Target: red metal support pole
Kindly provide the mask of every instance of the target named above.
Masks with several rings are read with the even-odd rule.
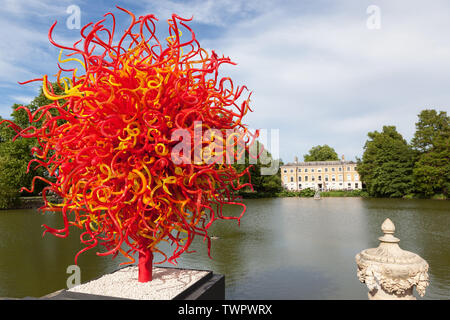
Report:
[[[152,281],[152,269],[153,253],[149,250],[144,253],[139,252],[138,270],[138,281],[141,282],[147,282]]]

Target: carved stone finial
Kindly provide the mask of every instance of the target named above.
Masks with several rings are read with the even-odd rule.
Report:
[[[381,226],[382,231],[386,234],[389,233],[393,234],[395,231],[395,226],[393,222],[388,218],[383,222],[383,224]]]
[[[358,267],[357,276],[361,282],[366,284],[369,289],[369,299],[374,300],[386,300],[391,299],[414,300],[413,291],[414,286],[421,297],[425,294],[425,290],[428,285],[428,263],[418,255],[408,251],[403,250],[398,246],[399,239],[393,236],[395,229],[395,225],[390,219],[386,219],[381,226],[384,235],[379,237],[380,243],[378,247],[364,250],[355,256]]]
[[[393,235],[395,231],[395,226],[393,222],[388,218],[383,222],[381,228],[384,234],[385,235],[381,237],[378,239],[382,242],[389,243],[397,243],[401,240],[397,238],[393,236]]]

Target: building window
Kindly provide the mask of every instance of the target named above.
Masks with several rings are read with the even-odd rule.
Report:
[[[328,168],[324,168],[324,172],[328,172]]]
[[[314,168],[311,168],[311,172],[314,172]]]
[[[359,180],[359,177],[356,173],[354,176],[354,180],[357,181]]]
[[[298,177],[300,183],[302,181],[301,178],[301,176]]]
[[[359,188],[358,183],[355,183],[355,188]]]
[[[315,177],[313,176],[311,176],[311,181],[315,181]]]
[[[342,171],[342,167],[339,167],[338,170],[340,173]]]
[[[325,177],[325,181],[329,182],[327,181],[329,181],[329,176],[327,174]]]
[[[348,183],[348,187],[351,188],[351,183]]]
[[[306,168],[305,167],[304,172],[308,172],[308,169]]]
[[[349,167],[347,167],[347,171],[350,171],[352,169]]]
[[[291,169],[290,172],[293,173],[293,169]]]
[[[291,177],[290,180],[292,182],[294,182],[294,177]]]
[[[301,169],[299,167],[298,172],[301,172]]]
[[[335,168],[334,167],[330,169],[332,170],[330,171],[335,172]]]
[[[305,176],[304,179],[304,181],[308,181],[308,176]]]
[[[347,181],[351,181],[351,175],[349,174],[347,174]]]
[[[335,175],[332,175],[332,181],[336,181],[336,179]]]
[[[322,181],[322,176],[318,176],[318,181]]]
[[[339,177],[339,181],[343,181],[343,175],[341,174],[339,174],[338,179]]]
[[[285,170],[282,172],[287,173],[287,169],[283,169]]]
[[[303,187],[302,186],[302,184],[299,184],[299,188]]]
[[[322,171],[321,168],[318,168],[317,172],[321,172]]]

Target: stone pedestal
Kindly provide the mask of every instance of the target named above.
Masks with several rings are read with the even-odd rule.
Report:
[[[148,300],[225,300],[225,279],[224,275],[216,274],[210,271],[205,270],[183,269],[168,267],[153,267],[153,281],[143,283],[138,281],[138,266],[132,266],[123,268],[99,278],[77,286],[67,290],[60,290],[39,298],[31,297],[26,297],[22,299],[29,300],[41,299],[48,300],[121,300],[125,299]],[[17,300],[14,298],[0,298],[0,300]]]
[[[428,263],[415,253],[403,250],[398,246],[399,239],[393,236],[395,229],[393,222],[389,219],[386,219],[381,228],[385,236],[379,237],[380,245],[376,248],[366,249],[356,255],[356,261],[358,268],[357,275],[360,281],[366,284],[369,290],[368,296],[370,300],[414,300],[413,291],[414,286],[420,296],[424,296],[425,290],[429,283],[428,278]]]

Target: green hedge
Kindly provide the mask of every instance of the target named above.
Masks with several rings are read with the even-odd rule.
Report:
[[[296,191],[284,190],[280,192],[276,193],[272,193],[264,192],[265,193],[257,192],[241,192],[240,195],[244,198],[248,199],[257,198],[287,197],[314,197],[316,191],[310,188],[307,188],[300,191]],[[364,190],[349,190],[351,191],[343,190],[337,190],[333,191],[324,191],[320,193],[321,197],[369,197],[368,193]]]
[[[280,197],[312,197],[315,195],[315,191],[314,190],[310,188],[307,188],[300,191],[295,191],[283,190],[283,191],[278,193],[277,196]]]
[[[321,197],[367,197],[369,196],[367,192],[363,190],[335,190],[331,191],[327,191],[321,192]]]

